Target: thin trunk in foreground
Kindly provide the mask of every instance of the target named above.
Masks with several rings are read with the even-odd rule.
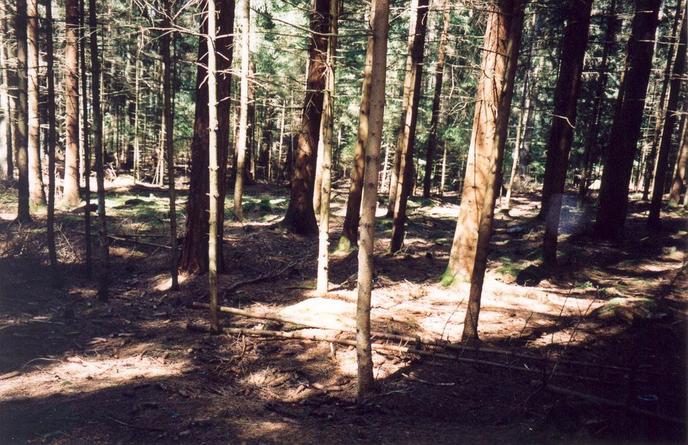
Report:
[[[55,99],[54,66],[53,39],[52,4],[52,0],[46,0],[45,4],[46,8],[47,71],[48,83],[48,122],[49,126],[48,135],[48,199],[47,222],[47,235],[49,258],[53,285],[57,284],[59,276],[57,270],[58,264],[55,241],[54,212],[55,214],[55,156],[56,134]],[[76,135],[78,141],[78,129]]]
[[[241,32],[241,66],[240,89],[239,124],[237,141],[235,145],[236,149],[235,181],[234,190],[234,216],[236,220],[241,221],[243,217],[242,202],[245,173],[245,162],[247,149],[248,133],[248,116],[250,56],[250,15],[249,0],[240,0],[238,9],[241,14],[240,20]]]
[[[91,157],[90,134],[88,122],[88,95],[86,69],[86,47],[84,31],[85,27],[85,0],[79,0],[79,40],[81,43],[81,51],[79,51],[80,78],[82,102],[83,106],[81,115],[82,119],[84,163],[84,176],[85,180],[84,197],[84,233],[86,272],[88,278],[92,278],[92,253],[91,230],[91,188],[90,184],[91,168]]]
[[[17,0],[15,21],[17,64],[17,115],[16,132],[16,165],[18,172],[18,208],[17,221],[23,223],[31,222],[29,198],[29,174],[28,151],[28,59],[27,36],[27,0]]]
[[[373,40],[373,49],[368,140],[365,149],[365,164],[358,260],[356,329],[357,367],[357,398],[360,403],[371,393],[374,383],[371,341],[371,329],[370,316],[373,270],[374,232],[378,182],[379,159],[384,117],[386,64],[389,5],[388,0],[372,0],[371,11],[371,24]]]
[[[217,252],[218,218],[219,191],[218,176],[218,140],[217,136],[218,124],[218,105],[216,72],[217,68],[216,55],[216,14],[214,0],[209,0],[207,4],[207,49],[208,116],[209,130],[208,136],[209,206],[208,275],[209,279],[210,309],[210,320],[213,331],[219,332],[219,324],[217,311],[218,305],[217,274],[218,270]]]

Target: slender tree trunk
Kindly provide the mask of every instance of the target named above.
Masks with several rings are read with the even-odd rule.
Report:
[[[443,77],[446,52],[451,14],[451,8],[448,0],[441,0],[438,5],[443,11],[443,25],[438,46],[438,56],[435,68],[435,87],[432,105],[432,114],[426,150],[426,159],[423,189],[423,198],[429,198],[432,186],[433,158],[437,146],[440,117],[440,111]]]
[[[84,239],[85,247],[86,274],[88,278],[92,278],[92,254],[91,231],[91,186],[90,182],[91,172],[91,157],[90,134],[88,120],[88,98],[86,66],[86,47],[84,30],[85,28],[85,0],[79,0],[79,40],[81,43],[81,51],[79,51],[80,78],[81,92],[83,106],[81,115],[82,119],[84,162],[84,176],[85,180],[84,199],[85,203],[84,210],[84,231],[85,235]]]
[[[444,195],[446,178],[447,164],[447,145],[446,141],[443,141],[443,153],[441,170],[441,174],[439,190],[439,195],[442,196]]]
[[[283,223],[290,232],[303,235],[314,235],[318,233],[318,228],[313,207],[313,198],[315,182],[315,173],[318,141],[323,99],[323,94],[326,65],[327,32],[329,25],[327,20],[330,0],[314,0],[314,8],[311,13],[310,28],[312,32],[309,48],[309,61],[304,104],[301,127],[298,137],[295,165],[291,180],[291,194],[288,208]]]
[[[568,5],[568,17],[562,44],[560,67],[554,94],[554,111],[548,146],[542,206],[546,220],[543,245],[543,261],[546,266],[554,268],[557,264],[557,250],[558,230],[567,172],[569,154],[573,139],[576,122],[576,110],[580,88],[585,53],[587,45],[592,4],[592,0],[569,0]]]
[[[672,182],[669,199],[670,205],[675,206],[679,205],[681,193],[686,190],[686,188],[688,177],[688,142],[686,139],[688,131],[687,130],[688,125],[686,121],[686,116],[684,115],[682,119],[683,121],[682,125],[683,131],[680,132],[681,136],[679,143],[679,153],[677,158],[675,171]]]
[[[363,180],[365,165],[365,150],[368,138],[369,122],[370,91],[372,78],[373,36],[368,36],[361,92],[361,100],[359,110],[359,123],[356,144],[354,148],[354,160],[351,170],[349,191],[345,218],[341,237],[339,241],[338,250],[346,252],[351,250],[357,243],[363,185]]]
[[[134,106],[134,157],[133,161],[134,175],[135,182],[141,179],[140,174],[141,150],[139,128],[140,104],[141,99],[140,96],[141,59],[141,52],[143,44],[143,29],[141,29],[137,40],[137,45],[135,67],[135,83]]]
[[[99,273],[98,299],[102,301],[108,301],[109,270],[109,248],[107,234],[107,227],[105,203],[104,166],[103,125],[101,106],[101,75],[100,54],[98,44],[96,0],[89,0],[89,23],[92,81],[92,101],[94,129],[94,146],[97,181],[98,211],[98,222],[101,263]]]
[[[323,110],[321,120],[319,142],[319,152],[322,153],[321,174],[319,237],[316,291],[321,295],[327,294],[329,275],[329,228],[330,206],[332,159],[334,133],[333,128],[334,116],[335,60],[338,27],[339,1],[335,0],[330,2],[329,9],[329,30],[327,50],[327,60],[326,79],[323,102]]]
[[[397,183],[396,199],[394,203],[394,213],[393,226],[390,247],[390,252],[396,252],[401,248],[405,234],[406,210],[408,198],[412,191],[414,183],[414,167],[413,158],[419,101],[421,93],[423,57],[429,5],[429,0],[418,0],[417,9],[413,12],[416,14],[415,27],[410,31],[414,36],[412,48],[408,56],[412,62],[406,64],[412,68],[407,72],[412,86],[405,114],[403,125],[398,142],[401,154]]]
[[[242,200],[244,184],[245,170],[245,165],[248,137],[248,116],[249,86],[250,52],[250,15],[249,0],[240,0],[239,3],[241,34],[241,61],[240,98],[239,117],[238,136],[236,146],[236,169],[234,191],[234,215],[236,220],[240,221],[243,219]]]
[[[9,69],[0,69],[0,176],[0,180],[12,180],[14,176],[12,132],[12,115],[9,92]],[[9,55],[7,51],[9,35],[8,27],[7,23],[8,19],[8,13],[4,4],[0,6],[0,66],[4,68],[8,66]]]
[[[79,188],[79,109],[78,72],[78,0],[65,0],[65,18],[66,22],[65,33],[65,50],[64,59],[65,63],[64,76],[65,111],[65,157],[62,202],[66,207],[75,207],[80,203]]]
[[[499,0],[490,4],[479,79],[471,140],[466,165],[461,198],[461,204],[448,266],[442,279],[443,284],[470,282],[478,278],[475,285],[481,285],[490,233],[495,199],[497,195],[495,188],[499,185],[498,177],[501,167],[506,136],[517,56],[520,42],[523,15],[521,0]],[[470,329],[477,325],[480,293],[470,304],[465,331],[469,335],[478,334]]]
[[[370,313],[374,265],[373,261],[375,217],[377,202],[379,160],[384,118],[386,63],[389,8],[388,0],[372,0],[370,21],[373,39],[373,49],[369,114],[369,128],[365,154],[364,188],[362,194],[362,205],[358,260],[356,331],[357,355],[357,399],[362,402],[369,395],[374,383],[371,342],[370,337],[371,332]]]
[[[677,10],[677,20],[681,21],[679,40],[674,45],[676,54],[669,87],[668,100],[665,114],[656,170],[648,221],[648,228],[653,229],[660,228],[660,215],[669,155],[672,136],[678,120],[679,110],[679,96],[685,70],[688,30],[686,26],[685,7],[685,1],[681,2],[684,7]]]
[[[165,151],[167,159],[170,227],[170,245],[171,249],[170,256],[171,289],[175,291],[178,287],[178,273],[177,264],[178,260],[177,243],[176,201],[175,178],[174,133],[173,93],[174,89],[172,81],[174,67],[170,55],[171,31],[163,30],[161,38],[161,53],[163,64],[163,88],[164,132]],[[163,28],[170,30],[171,26],[172,9],[169,0],[163,0]]]
[[[196,80],[197,94],[194,125],[194,134],[191,146],[191,180],[187,204],[187,221],[184,240],[180,256],[180,269],[190,272],[203,272],[208,270],[209,199],[208,195],[209,185],[209,137],[208,86],[205,80],[207,76],[207,39],[202,36],[199,40],[197,75]],[[234,0],[214,0],[219,16],[216,44],[217,109],[218,185],[217,231],[216,252],[218,272],[223,270],[222,246],[222,230],[224,218],[223,204],[225,194],[227,149],[229,137],[229,118],[231,77],[229,71],[232,61],[234,6]],[[201,35],[205,37],[206,31],[205,20],[201,26]]]
[[[28,120],[29,124],[28,137],[29,186],[30,200],[34,206],[46,206],[46,199],[41,164],[40,141],[39,78],[39,49],[38,26],[38,0],[28,0],[27,7],[27,14],[28,18],[27,27],[28,57]]]
[[[48,198],[47,221],[47,237],[49,257],[53,285],[57,285],[59,277],[57,269],[58,264],[55,241],[54,221],[55,217],[55,156],[56,134],[55,99],[54,66],[52,8],[52,0],[46,0],[45,4],[46,10],[47,71],[48,83],[48,122],[49,126],[48,135]],[[78,129],[77,127],[76,138],[78,141]],[[78,157],[78,147],[76,152]],[[78,177],[77,179],[77,189],[78,187]],[[76,116],[78,120],[78,112]],[[78,103],[78,96],[76,100]]]
[[[593,103],[592,114],[592,120],[589,124],[585,138],[583,158],[583,170],[578,193],[578,197],[580,204],[584,201],[587,194],[591,179],[594,156],[594,153],[599,145],[598,137],[608,79],[609,79],[608,62],[610,55],[614,49],[616,36],[621,22],[616,17],[616,0],[611,0],[607,15],[602,54],[599,71],[599,76],[596,83],[595,97]]]
[[[658,22],[658,16],[661,0],[636,0],[634,17],[628,45],[626,66],[622,85],[620,89],[604,167],[595,230],[601,238],[614,238],[621,235],[626,217],[628,202],[629,183],[639,135],[645,101],[645,97],[653,58],[653,42]]]
[[[31,221],[29,199],[29,173],[28,150],[28,66],[27,21],[27,0],[17,0],[15,20],[17,64],[17,98],[16,153],[16,164],[18,172],[18,212],[17,221],[24,223]]]
[[[275,168],[276,173],[275,175],[278,182],[282,179],[283,168],[282,164],[283,150],[284,143],[283,143],[285,131],[286,104],[287,102],[283,102],[281,107],[280,124],[280,133],[278,145],[278,149],[277,160]]]

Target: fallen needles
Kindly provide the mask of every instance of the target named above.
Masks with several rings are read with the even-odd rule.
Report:
[[[109,234],[105,236],[109,239],[120,242],[125,242],[151,247],[167,249],[171,249],[171,247],[167,245],[138,240],[136,236],[118,235],[111,235]],[[86,233],[79,231],[73,231],[76,233],[83,235]],[[99,236],[95,232],[92,236]]]
[[[239,288],[245,285],[252,284],[270,279],[275,278],[281,275],[293,267],[297,264],[297,262],[293,262],[285,265],[281,268],[274,272],[266,273],[250,279],[238,281],[232,284],[223,290],[223,297],[225,298]],[[204,308],[210,308],[207,304]],[[252,317],[249,315],[245,315],[243,316]],[[243,314],[235,314],[237,315],[241,315]]]

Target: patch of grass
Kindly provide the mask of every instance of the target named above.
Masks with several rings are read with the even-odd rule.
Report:
[[[529,264],[529,262],[519,263],[513,262],[510,258],[506,257],[501,257],[497,260],[500,262],[500,266],[495,270],[502,275],[509,276],[513,277],[515,279],[521,271],[523,271]]]

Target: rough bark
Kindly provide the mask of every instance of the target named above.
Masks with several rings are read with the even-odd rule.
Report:
[[[135,65],[134,108],[134,142],[134,157],[133,161],[134,175],[135,182],[140,180],[140,166],[141,154],[139,126],[140,106],[140,88],[141,66],[141,52],[143,44],[143,30],[140,30],[137,40],[137,45]]]
[[[683,129],[679,143],[680,144],[679,153],[677,160],[675,172],[672,182],[669,199],[670,205],[675,206],[680,202],[680,197],[681,193],[686,191],[686,187],[688,184],[688,135],[686,119],[684,115],[683,120]]]
[[[472,277],[480,275],[480,267],[475,270],[485,252],[481,245],[489,237],[496,194],[494,189],[499,183],[497,176],[500,172],[510,104],[513,87],[513,78],[520,39],[522,17],[521,0],[499,0],[490,4],[487,27],[485,33],[480,75],[477,92],[471,140],[467,159],[459,213],[448,266],[442,279],[443,284],[470,282]],[[476,254],[481,250],[481,258]]]
[[[218,259],[218,244],[222,244],[220,238],[218,241],[219,223],[218,209],[222,209],[219,190],[218,132],[218,124],[217,65],[216,51],[217,45],[216,38],[217,32],[215,2],[211,0],[206,3],[206,24],[207,28],[206,41],[207,54],[208,114],[208,149],[209,198],[208,267],[210,306],[210,319],[212,330],[218,333],[219,329],[218,318],[218,291],[217,287]]]
[[[685,72],[687,33],[685,14],[685,8],[678,8],[677,13],[681,22],[679,40],[674,44],[675,60],[671,75],[667,105],[663,122],[662,135],[659,150],[652,196],[648,220],[648,228],[657,229],[660,225],[660,215],[666,175],[668,168],[668,159],[674,130],[678,122],[679,110],[679,97],[681,86]]]
[[[309,60],[306,84],[306,89],[301,126],[298,136],[295,158],[295,164],[291,179],[291,189],[289,205],[283,223],[290,232],[297,234],[312,236],[318,234],[318,228],[313,207],[313,200],[317,151],[321,115],[322,111],[324,83],[325,79],[327,40],[326,36],[329,25],[327,20],[330,0],[314,0],[314,8],[311,13],[310,24],[311,33],[309,48]]]
[[[626,64],[622,85],[620,89],[603,172],[595,230],[597,235],[603,238],[615,238],[622,234],[627,212],[629,183],[639,135],[653,55],[653,43],[658,21],[658,16],[661,0],[636,0],[631,35],[629,39],[626,60]]]
[[[233,206],[235,219],[241,221],[243,217],[242,204],[243,191],[245,174],[245,163],[247,148],[249,123],[248,118],[250,54],[250,17],[249,0],[240,0],[238,10],[241,11],[240,23],[241,29],[241,63],[240,96],[238,134],[236,145],[236,161]]]
[[[65,157],[62,202],[66,207],[74,207],[80,203],[79,188],[79,102],[78,79],[78,0],[65,0],[65,15],[66,25],[65,29],[64,78],[65,110]]]
[[[543,258],[545,266],[556,267],[558,229],[565,185],[569,154],[576,124],[576,109],[580,89],[584,58],[587,45],[592,4],[592,0],[570,0],[568,4],[568,15],[562,43],[560,67],[554,94],[554,110],[547,152],[545,178],[543,186],[542,209],[545,213],[545,228],[543,244]]]
[[[18,210],[17,221],[24,223],[31,221],[29,198],[29,173],[28,150],[28,65],[27,30],[27,0],[17,0],[16,7],[15,23],[17,64],[17,109],[16,138],[16,165],[18,173]]]
[[[91,211],[90,207],[91,195],[91,187],[90,183],[91,171],[91,154],[90,135],[88,119],[88,108],[87,104],[88,96],[86,69],[86,60],[85,23],[85,0],[79,0],[79,40],[81,43],[81,51],[79,51],[80,81],[82,102],[83,106],[81,110],[82,125],[81,125],[83,133],[84,171],[85,184],[84,191],[84,233],[86,272],[88,278],[92,278],[92,254],[91,231]]]
[[[432,186],[432,176],[435,152],[437,147],[440,117],[440,111],[442,87],[449,28],[451,15],[451,8],[448,0],[441,0],[438,5],[443,11],[443,24],[438,45],[438,52],[437,61],[435,67],[435,88],[433,96],[431,121],[426,148],[426,159],[423,190],[423,198],[429,198]]]
[[[208,257],[209,203],[208,192],[209,188],[208,159],[209,122],[208,118],[208,87],[205,81],[207,74],[207,41],[202,36],[199,40],[198,64],[196,81],[197,95],[195,109],[194,134],[191,146],[191,180],[187,205],[187,222],[180,257],[180,269],[190,272],[204,272],[208,270]],[[228,71],[231,66],[232,56],[234,13],[234,0],[215,0],[215,6],[219,13],[217,48],[217,71],[218,125],[217,138],[218,148],[219,202],[224,203],[227,149],[229,137],[229,113],[230,101],[226,100],[230,95],[231,78]],[[222,228],[224,217],[223,206],[219,205],[217,213],[218,227],[217,258],[219,271],[223,271],[222,242]],[[201,27],[201,36],[206,34],[205,20]]]
[[[369,115],[369,130],[365,153],[364,187],[362,194],[362,205],[358,259],[356,330],[357,368],[357,399],[362,402],[369,395],[374,383],[372,358],[370,313],[373,275],[374,268],[373,259],[375,217],[377,202],[379,159],[384,117],[386,64],[389,5],[388,0],[372,0],[371,9],[371,24],[373,40],[373,50]]]
[[[28,83],[28,120],[29,124],[28,135],[29,188],[30,200],[33,206],[46,206],[46,199],[41,165],[40,142],[40,122],[41,118],[39,106],[40,85],[39,74],[38,0],[27,0],[27,19],[28,69],[27,73]]]
[[[47,54],[48,102],[47,106],[48,110],[48,193],[47,226],[47,240],[50,266],[53,285],[57,285],[59,277],[57,270],[58,264],[55,241],[55,170],[56,121],[55,110],[54,56],[53,37],[52,0],[46,0],[45,4],[46,8],[46,46]],[[78,140],[78,129],[76,136]]]
[[[406,74],[412,87],[409,94],[407,107],[404,111],[404,119],[398,142],[400,148],[396,149],[401,153],[398,175],[396,199],[394,203],[393,224],[390,246],[390,252],[396,252],[401,248],[405,234],[406,212],[408,198],[415,183],[414,178],[414,164],[413,159],[418,111],[418,105],[420,100],[422,81],[422,70],[429,4],[429,0],[418,0],[415,16],[414,27],[410,31],[413,35],[413,42],[407,63],[411,68]]]

